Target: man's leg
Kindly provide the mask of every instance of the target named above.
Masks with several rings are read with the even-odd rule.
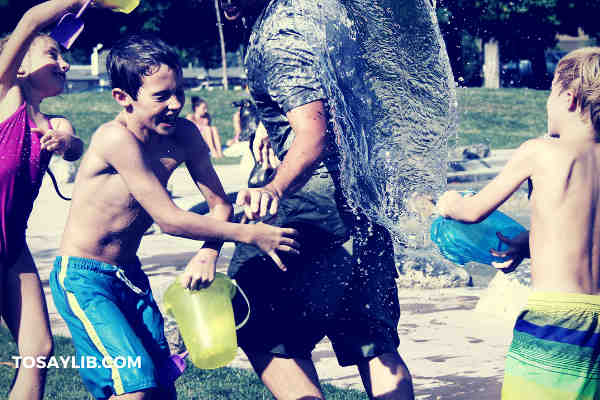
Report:
[[[398,353],[386,353],[358,364],[358,368],[366,391],[370,398],[381,400],[395,399],[410,400],[414,399],[412,379],[408,369],[406,365]]]
[[[53,350],[53,344],[48,317],[48,313],[41,282],[32,257],[27,247],[25,246],[15,265],[9,267],[1,290],[3,298],[3,306],[2,315],[18,346],[20,357],[49,357]],[[16,375],[10,395],[10,399],[41,399],[43,395],[47,369],[43,368],[28,368],[20,367]]]
[[[246,353],[255,371],[260,378],[276,399],[281,400],[305,400],[324,399],[320,386],[316,370],[312,360],[308,359],[299,359],[276,357],[267,353]]]

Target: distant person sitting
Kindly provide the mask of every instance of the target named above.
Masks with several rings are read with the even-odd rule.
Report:
[[[206,101],[197,96],[192,96],[191,100],[192,104],[192,112],[186,116],[187,119],[195,123],[200,131],[204,140],[208,146],[211,156],[217,158],[222,158],[223,156],[221,142],[218,130],[216,127],[211,125],[211,119]]]
[[[241,127],[240,120],[240,108],[238,108],[232,117],[232,121],[234,130],[234,137],[230,139],[226,142],[226,146],[230,147],[231,146],[235,144],[240,142]],[[236,105],[235,101],[233,104]]]

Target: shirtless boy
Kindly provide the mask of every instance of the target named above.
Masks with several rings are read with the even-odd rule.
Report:
[[[507,356],[502,394],[502,399],[598,399],[600,395],[600,295],[600,169],[600,47],[576,49],[558,62],[547,105],[549,138],[529,140],[520,146],[500,174],[476,195],[464,198],[454,191],[447,192],[437,201],[440,215],[467,222],[479,222],[504,202],[529,177],[533,185],[531,200],[531,229],[528,240],[522,248],[524,253],[530,249],[531,261],[532,293],[525,308],[516,321],[512,343]]]
[[[107,66],[111,79],[113,97],[122,107],[122,111],[112,120],[100,126],[93,136],[77,174],[71,207],[60,249],[49,281],[56,306],[69,327],[78,356],[95,357],[98,365],[109,363],[107,367],[78,369],[86,386],[95,398],[162,399],[175,398],[173,382],[165,382],[162,368],[168,360],[169,350],[164,336],[163,321],[136,253],[144,233],[154,220],[166,234],[205,241],[204,245],[191,260],[179,278],[184,287],[195,289],[209,285],[214,278],[217,256],[224,239],[254,244],[271,256],[280,267],[284,268],[275,250],[297,253],[294,229],[283,229],[264,224],[242,225],[227,222],[233,212],[210,161],[207,147],[194,123],[178,116],[184,104],[182,71],[175,52],[154,37],[137,35],[124,38],[113,47],[107,59]],[[172,201],[165,188],[171,173],[181,162],[185,164],[192,178],[205,197],[210,209],[209,215],[200,215],[179,209]],[[120,368],[110,361],[117,357],[139,359],[138,367]]]

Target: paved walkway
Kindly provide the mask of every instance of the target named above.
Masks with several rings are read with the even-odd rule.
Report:
[[[402,315],[398,329],[401,337],[400,351],[413,375],[417,399],[499,399],[504,359],[511,337],[512,321],[501,320],[496,316],[475,312],[474,307],[485,290],[481,288],[458,288],[438,290],[401,290],[400,297]],[[41,275],[47,296],[52,327],[54,334],[70,335],[53,304],[48,285],[48,276],[57,251],[69,204],[57,197],[49,179],[45,179],[29,223],[28,241]],[[156,233],[143,238],[139,254],[154,291],[160,294],[184,267],[187,261],[199,247],[199,242]],[[342,387],[362,389],[358,373],[355,367],[340,368],[337,364],[329,342],[324,339],[312,354],[323,382]],[[171,189],[177,203],[185,209],[203,200],[184,169],[178,169],[172,179]],[[244,179],[237,166],[218,166],[217,171],[225,185],[226,192],[236,190],[244,185]],[[225,270],[233,250],[233,244],[226,243],[217,267],[221,272]],[[250,368],[244,355],[241,351],[231,366],[245,368]],[[70,193],[72,186],[62,184],[64,193]]]

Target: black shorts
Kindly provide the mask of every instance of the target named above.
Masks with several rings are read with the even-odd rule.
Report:
[[[298,223],[296,218],[286,218],[286,210],[299,210],[292,203],[303,200],[293,197],[286,200],[277,219],[277,225],[295,227],[300,231],[302,248],[300,256],[279,254],[289,270],[283,272],[265,255],[252,246],[237,244],[231,265],[231,274],[249,298],[251,312],[249,322],[238,331],[238,343],[245,352],[266,352],[280,357],[310,359],[312,351],[318,342],[326,336],[330,338],[340,366],[351,365],[382,354],[396,351],[399,344],[397,329],[400,313],[396,283],[393,247],[389,233],[382,227],[368,223],[364,217],[354,221],[354,233],[361,239],[353,239],[353,255],[349,254],[337,241],[342,236],[330,234],[333,222],[321,229],[318,224]],[[233,303],[238,322],[246,315],[247,307],[241,296],[235,295]],[[332,218],[328,211],[320,218]]]

